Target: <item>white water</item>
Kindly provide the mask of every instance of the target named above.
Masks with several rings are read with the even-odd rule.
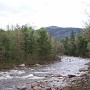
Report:
[[[22,70],[23,71],[15,70],[9,70],[11,71],[4,72],[0,72],[0,80],[5,79],[10,79],[14,78],[15,75],[20,75],[24,73],[26,73]]]
[[[11,70],[7,72],[0,72],[0,80],[7,79],[14,79],[12,78],[17,79],[28,79],[26,78],[31,79],[43,79],[45,77],[39,77],[32,75],[34,74],[30,74],[26,75],[28,74],[24,75],[22,75],[26,73],[25,72],[24,70],[18,71],[20,70]],[[23,76],[20,76],[21,75]]]
[[[32,68],[33,69],[18,70],[10,70],[6,72],[0,72],[0,80],[5,79],[10,79],[17,78],[24,79],[29,78],[34,79],[38,78],[36,79],[45,78],[43,77],[34,76],[34,74],[43,74],[54,73],[58,73],[64,76],[69,75],[67,74],[72,74],[79,75],[85,72],[79,72],[79,69],[84,68],[88,68],[87,64],[86,66],[85,64],[89,62],[89,60],[81,58],[75,57],[66,57],[68,56],[64,57],[66,56],[62,57],[61,62],[60,62],[46,66],[47,67],[36,69],[36,70]],[[29,72],[33,70],[35,72]],[[25,72],[27,71],[30,73]]]

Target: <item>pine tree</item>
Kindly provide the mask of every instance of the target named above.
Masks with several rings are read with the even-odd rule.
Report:
[[[44,28],[40,28],[38,31],[38,35],[39,35],[37,42],[38,42],[38,49],[39,59],[42,60],[46,60],[46,61],[50,59],[51,57],[52,51],[52,47],[51,43],[50,38],[47,32]]]

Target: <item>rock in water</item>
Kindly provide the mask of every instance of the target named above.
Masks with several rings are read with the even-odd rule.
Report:
[[[51,87],[46,87],[46,90],[52,90]]]
[[[35,64],[35,66],[40,67],[42,65],[38,64]]]
[[[22,67],[25,67],[25,64],[21,64],[18,66]]]
[[[83,72],[89,71],[87,70],[89,69],[82,68],[78,71]]]
[[[53,74],[52,77],[62,77],[62,75],[58,74]]]
[[[26,86],[21,86],[23,87],[18,87],[17,90],[26,90],[27,89]]]
[[[68,75],[68,78],[72,78],[77,76],[76,75]]]
[[[37,86],[33,87],[33,90],[43,90],[41,89],[43,88]]]

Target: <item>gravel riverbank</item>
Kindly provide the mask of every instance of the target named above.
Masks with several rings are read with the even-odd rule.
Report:
[[[88,66],[88,72],[84,74],[79,77],[78,77],[74,80],[76,81],[72,80],[70,82],[71,89],[69,90],[90,90],[90,63],[88,63],[89,68]]]

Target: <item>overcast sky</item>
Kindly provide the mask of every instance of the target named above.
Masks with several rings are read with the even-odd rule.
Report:
[[[90,3],[90,1],[88,0],[0,0],[0,28],[5,28],[6,25],[14,25],[18,24],[20,25],[25,24],[29,23],[28,24],[38,27],[43,27],[50,26],[55,25],[53,26],[68,27],[83,27],[84,23],[82,22],[87,20],[87,18],[85,14],[85,9],[89,10],[88,9],[88,7],[86,5]]]

